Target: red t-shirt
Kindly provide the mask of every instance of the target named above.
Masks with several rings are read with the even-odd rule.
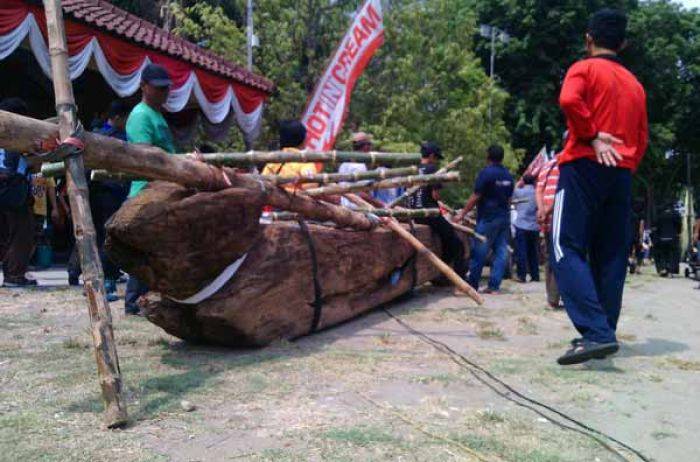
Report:
[[[605,132],[623,140],[623,145],[613,145],[624,158],[618,163],[619,167],[636,170],[644,155],[648,142],[648,128],[645,91],[634,75],[618,62],[615,57],[592,57],[578,62],[571,66],[567,73],[562,88],[559,101],[561,107],[566,116],[570,136],[559,158],[559,165],[581,158],[597,159],[590,142],[598,132]]]

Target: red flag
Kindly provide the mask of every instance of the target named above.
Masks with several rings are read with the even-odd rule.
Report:
[[[541,149],[538,153],[534,158],[523,174],[523,178],[526,175],[538,176],[542,168],[549,160],[546,145],[541,148]]]
[[[380,0],[367,0],[357,12],[351,25],[336,51],[309,101],[302,120],[307,129],[306,148],[311,151],[325,151],[332,148],[341,129],[348,109],[353,88],[357,80],[376,51],[384,41],[383,13]]]

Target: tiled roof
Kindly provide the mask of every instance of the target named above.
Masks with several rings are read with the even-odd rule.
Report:
[[[171,34],[158,27],[103,0],[62,0],[63,10],[68,17],[141,46],[152,49],[193,64],[203,69],[270,93],[274,90],[274,84],[267,79],[249,71],[241,66],[226,60],[212,52]]]

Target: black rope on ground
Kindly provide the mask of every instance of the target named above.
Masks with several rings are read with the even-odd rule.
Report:
[[[383,307],[384,312],[411,333],[441,352],[449,356],[452,361],[469,372],[473,377],[503,398],[519,406],[530,410],[563,429],[570,430],[588,437],[592,439],[621,460],[628,461],[620,452],[606,443],[604,439],[612,442],[632,453],[645,462],[652,462],[652,460],[644,455],[639,451],[609,435],[585,424],[550,406],[524,395],[484,368],[470,360],[447,345],[414,328],[395,315],[385,307]],[[556,420],[536,407],[536,405],[561,417],[577,426],[577,427],[570,426]],[[482,373],[495,382],[505,388],[507,392],[498,389],[495,384],[489,382],[477,373],[477,371]],[[527,402],[526,403],[516,400],[510,393]]]
[[[318,329],[321,317],[323,305],[323,301],[322,290],[318,276],[318,261],[315,246],[310,232],[306,223],[302,217],[298,221],[302,234],[307,241],[309,249],[312,272],[312,277],[314,292],[314,301],[310,304],[314,309],[313,317],[310,332],[313,333]]]

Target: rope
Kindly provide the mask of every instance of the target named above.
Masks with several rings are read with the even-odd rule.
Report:
[[[310,304],[314,309],[310,333],[315,332],[318,328],[322,314],[323,302],[322,290],[318,276],[318,261],[315,246],[310,232],[306,223],[303,218],[299,218],[298,221],[302,234],[307,241],[309,249],[312,272],[312,278],[314,293],[314,301]]]
[[[57,162],[66,160],[67,158],[80,155],[85,150],[84,137],[84,129],[80,121],[77,121],[73,133],[63,140],[55,139],[42,140],[40,149],[43,153],[29,155],[30,159],[35,159],[41,162]]]
[[[605,433],[589,426],[550,406],[528,397],[500,379],[486,369],[470,360],[447,345],[414,328],[399,318],[386,308],[382,308],[387,315],[414,335],[437,350],[450,357],[452,361],[462,368],[467,370],[474,378],[503,398],[521,407],[527,408],[561,428],[579,433],[592,439],[621,460],[629,462],[620,452],[608,444],[605,440],[612,442],[632,453],[644,462],[651,462],[651,459],[645,456],[641,452]],[[558,421],[538,408],[546,410],[576,425],[571,426]],[[508,391],[499,390],[496,384],[501,386]],[[512,396],[511,394],[521,399],[526,402],[520,401]],[[491,382],[478,373],[485,375]]]

